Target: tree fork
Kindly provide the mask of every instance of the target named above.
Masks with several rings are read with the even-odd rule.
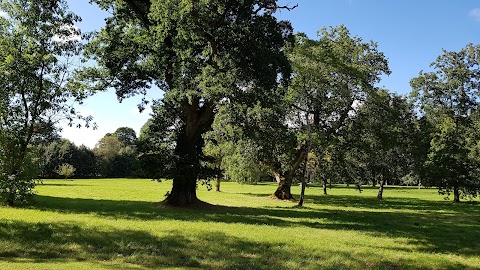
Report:
[[[297,152],[294,159],[291,164],[291,169],[282,174],[277,171],[273,173],[278,183],[278,187],[273,195],[277,198],[283,200],[292,200],[294,199],[291,193],[291,186],[295,172],[297,171],[307,155],[307,146],[303,145]]]

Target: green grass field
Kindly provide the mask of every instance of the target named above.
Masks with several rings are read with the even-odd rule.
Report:
[[[159,207],[159,203],[171,186],[171,182],[158,183],[147,180],[104,180],[47,180],[37,187],[38,194],[33,205],[16,208],[0,207],[0,269],[251,269],[480,269],[480,205],[476,203],[455,204],[445,200],[433,189],[388,187],[384,194],[385,200],[380,202],[375,199],[376,189],[367,188],[360,194],[353,187],[337,186],[330,190],[330,196],[322,196],[320,187],[307,188],[306,208],[296,208],[296,203],[273,200],[267,197],[275,190],[275,184],[245,185],[223,182],[221,194],[199,186],[199,198],[216,206],[205,209],[180,209]],[[294,194],[299,194],[299,187],[293,187]]]

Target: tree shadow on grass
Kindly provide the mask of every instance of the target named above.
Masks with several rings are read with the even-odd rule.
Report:
[[[159,237],[143,231],[108,228],[97,229],[70,223],[30,223],[18,221],[2,221],[0,227],[0,259],[14,261],[19,258],[32,260],[39,263],[47,260],[103,262],[112,262],[117,265],[124,263],[142,266],[146,268],[161,267],[183,267],[203,269],[297,269],[362,269],[366,268],[391,269],[419,268],[417,262],[405,259],[394,261],[376,260],[370,259],[376,254],[368,253],[359,253],[335,252],[336,260],[327,264],[323,264],[333,255],[327,250],[318,250],[306,252],[298,252],[298,247],[292,246],[287,239],[274,242],[266,242],[246,240],[217,231],[213,232],[200,231],[194,235],[172,230],[163,232]],[[466,268],[467,266],[459,263],[445,262],[443,267],[450,269]]]
[[[84,185],[76,183],[73,182],[73,179],[71,183],[44,183],[37,185],[40,186],[46,186],[63,187],[71,187],[76,186],[74,187],[85,186],[90,186],[88,185]]]
[[[391,197],[385,196],[383,200],[379,200],[373,196],[369,197],[356,195],[318,195],[306,194],[305,205],[313,204],[319,206],[332,206],[373,209],[391,209],[433,211],[445,211],[463,213],[475,213],[480,215],[480,205],[476,202],[471,202],[467,201],[460,203],[454,203],[451,201],[435,201],[406,197],[408,198]],[[263,193],[240,193],[240,194],[257,197],[271,197],[271,194]]]
[[[328,199],[324,196],[319,196],[317,203],[336,205],[361,205],[363,207],[338,209],[320,208],[268,207],[262,208],[213,206],[207,209],[194,209],[158,208],[152,202],[134,201],[120,201],[64,198],[43,196],[36,196],[37,202],[35,209],[73,214],[92,214],[117,219],[152,220],[171,220],[213,222],[234,224],[259,225],[265,225],[277,227],[289,227],[302,226],[315,229],[344,230],[354,230],[378,236],[409,238],[412,244],[419,246],[419,251],[457,254],[471,256],[480,256],[480,242],[472,239],[480,239],[480,215],[474,211],[469,211],[470,205],[454,205],[456,211],[450,211],[448,206],[444,209],[434,202],[411,199],[409,204],[407,200],[399,199],[394,199],[384,202],[370,201],[370,198],[349,196],[332,196]],[[399,209],[428,209],[428,211],[393,211],[392,208]],[[460,211],[462,206],[466,206],[465,211]],[[363,209],[369,206],[374,210]]]

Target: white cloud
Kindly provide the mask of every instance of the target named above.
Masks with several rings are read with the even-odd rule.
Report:
[[[480,8],[476,8],[472,10],[469,13],[469,17],[473,18],[475,21],[479,21],[480,23]]]
[[[82,145],[82,144],[92,149],[96,144],[106,133],[110,131],[100,129],[94,130],[91,128],[81,128],[81,129],[74,127],[70,127],[62,127],[63,129],[61,133],[61,137],[68,139],[73,142],[78,146]]]
[[[0,11],[0,17],[2,17],[6,18],[8,16],[6,12],[2,11]]]

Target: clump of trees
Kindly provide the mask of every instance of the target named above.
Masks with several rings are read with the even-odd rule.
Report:
[[[419,76],[411,80],[411,85],[413,90],[412,95],[420,114],[426,118],[431,128],[431,141],[424,167],[420,172],[420,176],[427,185],[438,187],[440,193],[449,195],[453,193],[455,202],[459,202],[461,197],[476,197],[480,191],[480,158],[478,154],[479,136],[479,113],[480,65],[480,45],[469,44],[458,52],[451,52],[445,51],[432,64],[433,72],[420,72]]]
[[[96,178],[100,177],[109,178],[142,177],[154,177],[146,172],[139,162],[139,157],[140,153],[137,150],[137,136],[133,129],[126,127],[122,127],[117,129],[114,133],[107,133],[96,145],[92,150],[82,145],[79,147],[73,143],[66,139],[57,138],[50,141],[44,142],[37,146],[37,150],[42,160],[40,177],[43,178],[58,178],[58,168],[65,164],[69,164],[75,168],[75,178]]]
[[[327,196],[327,183],[349,183],[379,185],[378,198],[382,200],[386,183],[399,184],[414,183],[438,187],[441,194],[452,195],[456,203],[462,198],[475,197],[480,191],[480,113],[478,107],[480,83],[480,46],[470,44],[458,52],[444,52],[432,65],[432,71],[422,72],[411,81],[412,93],[408,98],[377,87],[382,76],[390,74],[388,62],[376,43],[351,34],[345,26],[322,28],[314,40],[301,33],[294,35],[290,22],[280,21],[273,15],[277,10],[295,8],[280,5],[275,1],[182,1],[178,0],[142,1],[91,0],[110,14],[103,29],[89,36],[88,44],[83,44],[81,32],[73,25],[81,19],[68,10],[65,1],[8,0],[0,3],[0,9],[8,15],[0,18],[0,158],[0,196],[9,205],[26,200],[33,191],[36,176],[56,178],[59,171],[65,176],[75,168],[75,177],[144,177],[173,179],[173,186],[165,201],[168,205],[185,206],[199,203],[196,193],[198,180],[217,179],[217,191],[222,179],[244,182],[257,182],[263,179],[273,179],[279,185],[272,195],[279,199],[292,200],[291,186],[297,181],[302,183],[301,205],[307,182],[320,182]],[[104,136],[93,149],[75,145],[57,135],[55,125],[61,119],[67,119],[72,126],[79,120],[88,126],[91,118],[77,115],[71,101],[80,102],[95,90],[115,89],[119,99],[145,94],[154,86],[165,92],[162,99],[154,103],[152,117],[142,129],[138,138],[134,130],[125,127]],[[93,59],[97,63],[74,71],[71,60],[82,54],[85,60]]]

